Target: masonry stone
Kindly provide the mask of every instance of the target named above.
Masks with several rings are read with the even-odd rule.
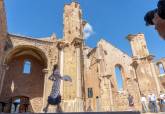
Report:
[[[165,73],[160,73],[160,63],[162,68],[165,68],[165,59],[163,58],[155,61],[153,55],[151,55],[148,49],[144,34],[140,33],[133,35],[128,35],[128,40],[130,43],[132,50],[132,56],[129,55],[102,38],[97,44],[95,48],[91,48],[84,43],[83,28],[87,22],[82,19],[82,11],[78,2],[72,2],[69,4],[65,4],[63,18],[64,29],[62,38],[58,38],[54,32],[51,36],[41,38],[37,38],[7,33],[6,14],[3,0],[0,0],[0,73],[0,104],[5,103],[3,112],[11,112],[15,102],[19,100],[18,112],[24,112],[27,104],[28,109],[25,111],[38,113],[41,112],[47,103],[47,99],[50,93],[53,83],[48,78],[52,73],[53,65],[58,63],[61,75],[69,75],[72,79],[72,83],[66,82],[61,82],[61,90],[62,100],[61,105],[64,112],[103,111],[125,111],[129,109],[128,99],[128,94],[131,94],[134,98],[135,110],[141,110],[140,98],[142,94],[148,95],[150,93],[154,93],[157,95],[165,89]],[[115,71],[116,67],[118,67],[121,74],[122,88],[118,88],[118,84],[117,75]],[[25,65],[30,65],[30,73],[24,72]],[[50,106],[47,112],[55,112],[55,106]]]

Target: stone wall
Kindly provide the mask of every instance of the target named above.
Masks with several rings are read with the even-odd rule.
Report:
[[[165,58],[163,58],[161,59],[154,62],[154,63],[156,71],[156,73],[158,77],[161,84],[161,90],[164,90],[165,88]],[[161,65],[161,66],[158,65],[162,64]],[[163,68],[160,68],[161,67]],[[164,72],[163,73],[163,71],[164,71]]]
[[[132,35],[128,35],[128,37],[127,37],[130,42],[133,54],[133,62],[132,64],[135,69],[135,72],[137,76],[137,80],[139,84],[141,94],[145,94],[146,96],[150,93],[152,93],[159,94],[160,90],[160,84],[157,77],[153,63],[153,56],[151,55],[150,54],[148,50],[147,45],[144,34],[138,33],[140,34]]]
[[[40,112],[40,110],[42,106],[43,91],[44,83],[44,76],[42,70],[44,67],[44,65],[39,61],[33,57],[31,56],[21,56],[19,57],[13,57],[13,58],[8,65],[9,68],[6,73],[4,80],[3,88],[1,94],[0,99],[1,97],[1,101],[6,101],[13,97],[18,96],[26,96],[30,98],[30,101],[36,100],[39,102],[31,102],[32,107],[35,112]],[[29,60],[31,63],[31,73],[29,74],[25,74],[23,73],[24,65],[25,60]],[[33,106],[37,103],[37,107]]]
[[[68,75],[71,76],[72,80],[72,83],[68,82],[64,82],[64,93],[63,98],[66,100],[72,99],[76,98],[76,85],[77,79],[76,64],[76,51],[74,47],[75,46],[70,45],[70,46],[64,49],[64,75]]]
[[[109,90],[111,90],[111,95],[106,94],[108,95],[106,96],[111,96],[112,101],[111,102],[110,104],[113,105],[111,109],[112,110],[127,110],[128,108],[128,102],[127,100],[128,94],[132,94],[134,98],[135,102],[135,108],[139,109],[139,100],[140,96],[136,93],[139,93],[139,90],[138,85],[135,79],[136,79],[135,71],[131,65],[132,61],[132,58],[130,57],[125,53],[115,47],[109,43],[104,40],[101,40],[98,44],[98,49],[100,54],[98,54],[99,58],[101,57],[100,66],[104,68],[104,69],[100,71],[103,73],[101,76],[110,76],[110,78],[108,79],[110,83]],[[116,64],[117,65],[121,66],[121,73],[123,81],[123,87],[122,91],[117,89],[117,81],[115,71]]]
[[[51,75],[52,71],[53,65],[57,63],[58,59],[58,53],[57,42],[54,42],[50,40],[48,41],[41,40],[29,38],[25,37],[26,36],[9,35],[10,41],[11,45],[12,43],[12,47],[10,47],[10,49],[5,52],[4,57],[1,62],[5,65],[7,66],[3,66],[9,68],[10,66],[9,64],[14,60],[18,59],[17,62],[21,61],[21,58],[18,58],[26,55],[30,55],[30,57],[32,57],[38,60],[39,62],[38,66],[36,66],[35,65],[34,70],[36,70],[36,74],[34,74],[33,75],[39,75],[41,74],[37,74],[40,71],[42,74],[43,81],[42,84],[42,92],[37,94],[41,95],[32,99],[31,100],[33,106],[33,111],[37,112],[41,112],[41,111],[44,105],[45,106],[47,99],[47,97],[50,93],[52,82],[47,78]],[[4,69],[3,72],[4,75],[1,77],[2,84],[6,81],[3,81],[8,74],[6,72],[8,71],[4,71],[7,69]],[[29,96],[29,91],[26,91],[26,93],[22,92],[18,92],[17,95],[20,96],[23,94],[27,96]],[[15,73],[16,70],[11,69],[10,73],[11,72],[13,72],[14,76],[18,76]],[[36,81],[32,82],[30,81],[29,83],[30,85],[34,83],[37,84],[41,82]],[[35,104],[41,104],[41,105],[36,107]],[[28,86],[27,89],[31,89],[29,88],[34,86]],[[40,90],[38,86],[37,85],[36,89]],[[35,63],[37,61],[32,61],[32,63]],[[39,70],[39,71],[35,69],[35,68],[39,68]],[[38,92],[36,90],[32,90],[32,93],[34,91]],[[8,99],[12,97],[8,96]],[[5,88],[4,86],[8,87],[5,85],[2,87]],[[3,67],[1,64],[1,68]],[[41,67],[43,68],[40,69],[40,66]],[[19,80],[18,85],[20,81]],[[37,80],[39,79],[34,79]]]
[[[63,22],[64,26],[64,39],[68,42],[72,42],[74,38],[82,38],[82,30],[83,32],[82,23],[82,13],[80,8],[80,4],[76,3],[77,2],[73,2],[70,4],[66,4],[64,7],[64,12],[63,16],[64,20]]]
[[[0,15],[1,13],[0,18],[0,82],[1,82],[3,71],[2,73],[3,69],[2,67],[3,65],[2,60],[5,53],[4,51],[5,47],[5,43],[8,38],[7,37],[7,31],[6,16],[4,2],[3,0],[0,0]],[[0,87],[1,89],[1,85],[0,83]]]
[[[86,111],[92,110],[93,111],[98,111],[100,110],[101,112],[100,108],[97,107],[101,104],[97,102],[100,98],[100,87],[99,89],[100,83],[99,77],[98,64],[97,57],[96,48],[94,48],[87,56],[86,54],[87,59],[86,57],[87,60],[85,61],[89,63],[86,63],[86,68],[85,83],[85,94],[86,98],[85,96],[86,100],[85,98],[86,105],[85,103],[86,107]],[[90,89],[89,91],[90,87],[92,90],[92,94],[94,95],[90,96]]]
[[[26,96],[30,98],[31,107],[34,112],[42,112],[42,109],[46,106],[48,97],[52,87],[52,81],[48,80],[48,78],[52,73],[53,65],[58,63],[61,75],[69,75],[72,79],[72,83],[66,82],[61,82],[62,107],[64,111],[72,112],[91,111],[116,111],[127,110],[129,109],[127,97],[129,93],[134,96],[135,109],[141,110],[140,96],[143,92],[146,95],[152,92],[158,94],[160,90],[164,90],[161,86],[160,81],[164,87],[164,78],[159,80],[158,79],[159,75],[158,70],[154,66],[152,57],[149,53],[145,39],[143,34],[131,35],[128,36],[132,49],[133,56],[131,57],[105,40],[101,39],[98,43],[96,48],[90,48],[84,45],[83,36],[83,32],[82,32],[84,25],[82,18],[82,12],[80,8],[80,4],[73,2],[70,4],[66,4],[64,8],[64,34],[63,39],[58,40],[54,34],[52,36],[45,38],[35,38],[18,35],[7,34],[6,28],[6,21],[3,0],[0,0],[0,17],[0,95],[1,93],[0,100],[4,101],[14,96]],[[25,76],[22,72],[23,61],[27,58],[32,61],[32,74]],[[120,91],[117,86],[118,85],[115,70],[116,66],[120,68],[122,76],[123,85]],[[89,99],[88,93],[88,88],[92,88],[93,95]],[[49,106],[49,112],[54,112],[54,106]],[[161,61],[165,66],[164,58]]]

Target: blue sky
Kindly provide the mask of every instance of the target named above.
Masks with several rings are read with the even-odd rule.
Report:
[[[115,72],[117,83],[118,91],[122,91],[123,89],[123,79],[121,73],[121,71],[119,67],[115,67]]]
[[[156,8],[157,0],[76,0],[80,3],[83,13],[83,18],[89,22],[93,29],[94,33],[86,40],[86,44],[91,47],[95,47],[97,42],[102,38],[110,42],[114,45],[128,54],[131,55],[131,48],[129,43],[126,37],[129,34],[144,33],[146,38],[149,50],[151,54],[155,55],[157,59],[165,57],[165,41],[162,40],[154,29],[153,27],[146,27],[143,18],[146,12],[149,10]],[[35,37],[45,37],[50,36],[54,31],[56,34],[60,39],[63,35],[63,8],[65,3],[70,3],[72,0],[5,0],[6,10],[7,15],[8,31],[11,33],[21,34],[23,35]]]

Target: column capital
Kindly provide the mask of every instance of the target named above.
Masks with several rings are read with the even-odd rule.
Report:
[[[149,55],[145,58],[147,58],[147,60],[152,61],[153,60],[155,56],[153,55]]]
[[[132,67],[136,69],[138,65],[138,63],[135,59],[131,64]]]
[[[144,38],[144,34],[143,33],[140,33],[136,34],[128,34],[126,38],[130,41],[134,40],[132,39],[140,38]]]
[[[132,56],[132,60],[134,61],[143,60],[145,59],[151,61],[153,60],[155,56],[150,54],[150,55],[145,56],[141,57],[136,56]]]
[[[108,74],[101,77],[109,79],[111,79],[109,78],[113,75]]]
[[[57,46],[58,49],[62,49],[68,46],[69,44],[67,42],[63,41],[58,41]]]
[[[75,39],[70,43],[76,47],[80,47],[82,45],[83,41],[83,39],[79,38],[75,37],[77,38],[73,38]]]
[[[48,73],[48,69],[46,68],[41,71],[46,74]]]

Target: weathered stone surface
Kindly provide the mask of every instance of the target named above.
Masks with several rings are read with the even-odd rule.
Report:
[[[49,37],[43,38],[35,38],[19,35],[7,34],[6,28],[6,20],[3,0],[0,0],[0,22],[0,102],[4,102],[6,103],[4,112],[10,112],[12,102],[15,98],[24,97],[29,97],[29,107],[28,111],[33,112],[41,112],[47,103],[47,99],[50,93],[52,85],[52,81],[48,80],[48,78],[52,73],[53,65],[58,64],[62,75],[69,75],[72,79],[72,83],[66,82],[61,83],[61,89],[62,101],[61,105],[64,112],[101,111],[125,111],[130,109],[128,102],[128,93],[134,96],[134,108],[137,110],[141,110],[140,97],[141,93],[147,95],[152,92],[158,95],[161,90],[164,90],[165,86],[165,80],[164,75],[160,75],[158,63],[162,63],[165,69],[165,59],[162,59],[155,62],[154,61],[147,48],[147,44],[145,40],[144,34],[128,35],[128,39],[130,42],[132,49],[133,56],[131,57],[105,40],[101,39],[95,48],[90,48],[84,44],[82,31],[84,27],[82,17],[82,12],[80,8],[80,4],[73,2],[70,4],[66,4],[64,8],[64,34],[63,39],[58,40],[55,34]],[[119,90],[117,86],[118,84],[115,71],[115,67],[119,67],[121,72],[123,84],[122,90]],[[23,72],[24,61],[28,59],[31,63],[31,73],[25,75]],[[54,112],[56,107],[50,106],[47,112]]]

